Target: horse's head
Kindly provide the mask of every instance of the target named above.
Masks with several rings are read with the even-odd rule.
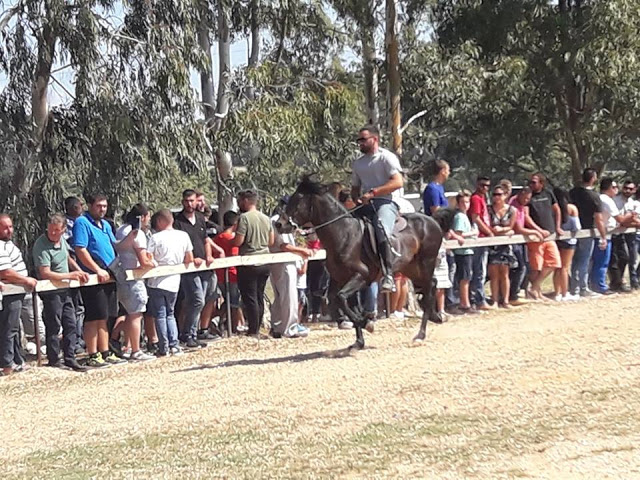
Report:
[[[326,193],[326,187],[322,184],[313,180],[311,176],[304,176],[301,182],[294,193],[290,198],[286,206],[285,212],[289,221],[298,225],[313,224],[314,211],[313,210],[313,197]]]
[[[286,209],[291,197],[289,195],[285,195],[279,202],[278,205],[274,211],[274,216],[278,216],[277,217],[274,223],[275,227],[279,233],[291,233],[295,231],[299,226],[286,214]]]

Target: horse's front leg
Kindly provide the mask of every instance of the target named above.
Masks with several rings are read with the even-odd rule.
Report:
[[[342,310],[356,326],[356,343],[350,348],[359,349],[364,349],[364,339],[362,329],[364,321],[351,307],[349,300],[355,293],[360,291],[367,283],[361,274],[357,273],[337,292],[337,299]]]

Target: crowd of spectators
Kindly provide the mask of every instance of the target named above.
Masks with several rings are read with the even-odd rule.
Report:
[[[583,171],[582,184],[568,191],[558,188],[551,188],[542,172],[530,175],[527,184],[514,193],[511,180],[504,179],[493,184],[488,177],[478,176],[474,193],[464,190],[457,193],[453,207],[456,211],[452,228],[446,235],[448,239],[457,241],[461,246],[448,252],[446,261],[442,263],[436,272],[439,317],[444,320],[448,314],[471,314],[498,308],[513,308],[529,301],[575,301],[586,298],[639,289],[637,257],[640,242],[635,233],[618,233],[627,228],[640,226],[640,203],[635,197],[638,186],[631,180],[624,181],[621,191],[615,180],[608,176],[598,180],[596,169],[588,168]],[[432,180],[423,192],[424,213],[431,216],[439,209],[451,206],[445,195],[444,184],[451,172],[447,162],[439,160],[432,163]],[[479,247],[465,247],[466,239],[506,236],[520,234],[529,240],[525,243]],[[582,229],[595,229],[597,237],[555,239],[566,234],[573,234]],[[554,289],[549,296],[543,293],[543,284],[551,276]],[[490,296],[486,296],[485,284],[488,280]],[[623,281],[627,268],[629,283]]]
[[[248,189],[237,194],[238,210],[226,212],[221,220],[208,209],[203,194],[187,189],[182,196],[182,209],[176,213],[164,208],[152,214],[144,204],[135,204],[117,225],[107,217],[108,199],[99,193],[84,200],[71,196],[64,201],[65,214],[54,213],[32,249],[33,275],[29,275],[21,250],[12,242],[13,226],[10,216],[0,214],[0,281],[33,290],[38,280],[87,282],[90,274],[98,275],[99,284],[40,293],[48,365],[80,372],[127,362],[149,361],[159,357],[182,354],[185,349],[199,349],[220,338],[227,321],[233,333],[260,337],[265,311],[265,289],[270,278],[273,295],[270,307],[271,338],[300,338],[310,334],[304,323],[328,319],[326,299],[330,279],[322,261],[306,261],[323,246],[312,232],[302,243],[296,235],[278,233],[273,226],[277,214],[271,218],[260,211],[258,193]],[[443,187],[451,172],[448,163],[439,159],[432,164],[432,180],[423,192],[424,213],[431,216],[441,208],[456,208],[452,227],[445,237],[459,244],[448,252],[443,245],[435,273],[437,315],[443,322],[449,314],[471,314],[498,308],[513,308],[530,301],[571,301],[640,288],[637,260],[640,243],[635,233],[617,233],[620,227],[639,227],[640,202],[635,199],[636,183],[627,179],[620,190],[612,177],[598,179],[595,169],[585,169],[581,185],[569,191],[550,187],[543,173],[531,174],[526,185],[516,190],[508,179],[493,183],[487,176],[478,177],[474,191],[460,190],[451,205]],[[0,315],[0,367],[3,376],[26,369],[20,334],[29,294],[4,295]],[[239,255],[247,256],[288,251],[300,257],[296,263],[239,266],[223,270],[204,270],[141,280],[128,280],[124,270],[183,265],[211,265],[215,258]],[[408,279],[396,274],[389,316],[403,319],[409,295]],[[526,235],[528,242],[476,248],[468,243],[470,239],[516,235]],[[347,209],[356,206],[349,190],[334,182],[329,189]],[[377,311],[375,284],[361,299],[366,311]],[[586,228],[597,230],[597,238],[554,238]],[[393,197],[402,214],[413,210],[398,191]],[[551,275],[553,294],[544,296],[543,284]],[[353,328],[348,319],[340,319],[339,328]],[[289,198],[283,196],[278,209],[284,208]],[[80,353],[86,357],[81,363],[75,357]],[[623,281],[627,268],[629,283]]]

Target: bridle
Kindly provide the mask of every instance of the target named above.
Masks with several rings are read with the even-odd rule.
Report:
[[[319,225],[311,227],[310,229],[304,230],[300,233],[304,236],[312,234],[316,232],[320,229],[325,227],[341,219],[352,215],[352,213],[356,211],[365,206],[365,204],[361,204],[350,210],[348,210],[342,214]],[[313,202],[310,202],[309,219],[313,218]]]

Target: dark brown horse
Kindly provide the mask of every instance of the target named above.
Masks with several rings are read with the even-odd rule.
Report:
[[[286,211],[281,214],[276,226],[283,231],[291,231],[296,225],[312,224],[327,253],[327,268],[332,279],[329,294],[329,308],[333,320],[337,322],[340,308],[354,324],[357,338],[353,348],[364,348],[363,329],[367,320],[349,304],[349,298],[368,284],[378,279],[381,271],[379,259],[365,244],[368,240],[363,233],[362,221],[355,218],[328,192],[326,186],[305,177],[289,200]],[[423,313],[420,329],[413,341],[420,342],[425,339],[428,319],[437,320],[435,305],[435,280],[433,276],[444,231],[448,230],[454,212],[447,209],[438,214],[436,219],[417,213],[404,215],[408,225],[392,238],[393,248],[400,254],[393,261],[393,272],[399,272],[411,279],[417,292],[423,294],[420,303]]]

